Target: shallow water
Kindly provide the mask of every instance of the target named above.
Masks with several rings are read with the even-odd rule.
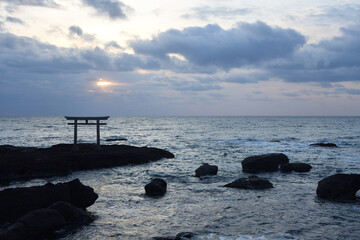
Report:
[[[194,232],[199,239],[359,239],[360,231],[360,203],[333,203],[321,200],[316,197],[317,182],[327,176],[337,173],[360,173],[360,117],[109,117],[108,125],[101,128],[101,139],[123,137],[129,140],[125,144],[163,148],[175,154],[176,159],[166,159],[143,165],[79,172],[66,177],[58,177],[50,179],[55,182],[78,178],[85,184],[92,186],[99,195],[99,199],[88,210],[96,216],[96,221],[63,239],[150,239],[156,236],[174,236],[180,232]],[[10,144],[18,146],[29,146],[46,147],[57,143],[72,142],[73,130],[63,117],[33,117],[31,118],[0,118],[0,144]],[[249,176],[242,172],[241,161],[247,156],[271,152],[280,152],[286,154],[292,162],[298,161],[311,164],[314,168],[308,173],[298,173],[284,174],[280,172],[257,174],[270,180],[274,184],[274,189],[256,191],[224,188],[222,186],[240,177]],[[150,198],[144,195],[144,186],[154,177],[161,177],[169,184],[166,196],[159,198]],[[205,162],[218,165],[219,169],[218,175],[201,179],[193,177],[195,169]],[[95,127],[86,127],[80,126],[78,134],[80,142],[95,142],[96,136]],[[332,142],[338,144],[339,148],[309,147],[314,142]],[[24,183],[14,183],[13,186],[27,186],[46,183],[39,179]]]

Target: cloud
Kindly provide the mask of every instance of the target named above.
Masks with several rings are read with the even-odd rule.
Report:
[[[114,48],[115,49],[124,49],[115,41],[111,41],[109,43],[108,41],[105,45],[105,48],[108,49]]]
[[[85,73],[91,70],[112,71],[132,71],[138,68],[145,69],[156,69],[160,66],[156,60],[143,56],[137,56],[129,54],[111,54],[98,47],[91,49],[61,48],[54,45],[43,43],[34,39],[26,37],[21,37],[8,33],[0,33],[0,63],[0,71],[4,73],[25,73],[48,74],[58,74],[56,73],[66,74]]]
[[[20,24],[24,24],[24,23],[21,19],[13,17],[7,17],[6,20],[6,22],[8,22]]]
[[[201,66],[215,66],[225,69],[238,68],[247,65],[257,64],[268,60],[287,57],[299,48],[305,44],[305,37],[294,30],[276,27],[272,27],[262,22],[252,23],[240,23],[232,29],[226,30],[217,25],[208,25],[204,27],[188,27],[181,31],[172,29],[155,36],[152,40],[137,40],[130,42],[130,45],[137,54],[148,55],[160,59],[168,61],[169,59],[168,54],[175,53],[184,56],[191,64],[195,64]]]
[[[310,44],[299,50],[291,57],[284,61],[280,61],[269,64],[267,68],[274,76],[282,78],[286,81],[295,82],[321,82],[326,83],[348,81],[360,81],[360,55],[355,53],[360,52],[360,25],[355,25],[340,29],[341,36],[336,36],[331,39],[321,41],[317,44]]]
[[[81,28],[77,26],[72,26],[70,27],[69,28],[69,35],[76,35],[80,37],[83,35],[83,32]]]
[[[214,8],[206,6],[202,6],[204,7],[200,7],[192,8],[191,11],[193,12],[180,16],[187,19],[196,18],[203,20],[208,20],[212,18],[217,17],[225,19],[232,19],[237,16],[250,14],[253,10],[249,8],[235,8],[237,9],[222,7],[218,7]]]
[[[22,5],[34,6],[49,7],[56,8],[60,6],[53,0],[1,0],[3,1],[13,5],[19,6]]]
[[[119,1],[109,0],[82,0],[85,5],[92,7],[100,14],[108,16],[109,18],[113,20],[120,19],[127,19],[125,12],[133,10],[130,7]]]

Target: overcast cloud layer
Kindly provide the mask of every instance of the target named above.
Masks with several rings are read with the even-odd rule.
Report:
[[[58,26],[51,25],[48,29],[49,40],[37,38],[35,29],[32,36],[24,36],[17,29],[22,27],[33,28],[33,18],[22,17],[21,12],[28,7],[48,8],[63,14],[70,8],[69,2],[48,0],[7,0],[0,4],[3,13],[0,19],[0,115],[61,115],[73,112],[133,115],[224,115],[272,115],[268,106],[283,106],[283,111],[275,111],[273,115],[346,115],[360,115],[360,109],[356,111],[356,104],[360,99],[360,34],[360,24],[346,20],[331,36],[322,31],[323,38],[318,42],[311,41],[311,35],[289,25],[268,23],[262,19],[250,22],[235,20],[234,14],[256,18],[258,9],[250,6],[234,8],[221,6],[189,7],[187,12],[178,15],[178,20],[188,24],[183,27],[174,27],[155,32],[149,37],[120,33],[121,26],[129,24],[141,14],[130,2],[110,0],[79,0],[77,7],[88,9],[88,21],[102,21],[104,29],[114,23],[113,31],[119,31],[119,37],[106,39],[101,28],[96,29],[82,21],[73,21],[67,25],[61,22]],[[333,15],[335,7],[325,6],[321,14],[310,13],[308,17],[323,19],[349,14],[356,15],[360,13],[360,5],[347,5]],[[109,87],[99,87],[95,84],[101,79],[113,82]],[[326,112],[322,110],[328,101],[337,107],[328,107]],[[157,18],[162,11],[159,5],[154,12]],[[198,25],[187,23],[192,19],[200,19]],[[297,114],[291,110],[300,107],[304,109]],[[222,26],[223,21],[231,22],[230,26]],[[218,19],[219,23],[209,22],[211,18]],[[253,108],[238,109],[247,104]],[[130,18],[127,13],[130,9],[133,13]],[[333,21],[334,28],[340,23]],[[348,111],[344,111],[344,102],[347,106]],[[123,41],[122,36],[126,36],[128,41]],[[62,45],[58,38],[67,44]]]

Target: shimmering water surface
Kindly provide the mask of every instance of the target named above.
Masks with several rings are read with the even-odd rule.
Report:
[[[360,203],[333,203],[321,200],[316,197],[317,182],[327,176],[337,173],[360,173],[360,117],[109,117],[108,125],[101,128],[101,139],[121,137],[128,138],[126,144],[163,148],[175,154],[176,159],[165,159],[144,165],[120,167],[74,173],[70,176],[47,179],[56,182],[79,178],[84,184],[92,186],[99,195],[99,199],[88,210],[96,216],[96,220],[88,226],[84,227],[63,239],[150,239],[156,236],[174,236],[180,232],[193,232],[200,239],[360,239]],[[62,117],[40,117],[18,118],[2,117],[0,121],[0,144],[10,144],[18,146],[28,146],[47,147],[57,143],[73,142],[73,128],[66,125],[66,120]],[[314,168],[308,173],[264,173],[257,176],[268,178],[275,187],[269,190],[247,190],[223,188],[222,186],[240,177],[245,177],[249,175],[242,172],[241,161],[247,156],[272,152],[280,152],[286,154],[292,162],[297,161],[311,164]],[[144,186],[154,177],[162,177],[168,184],[168,190],[165,196],[160,198],[150,198],[144,195]],[[199,179],[194,177],[194,170],[205,162],[218,165],[219,169],[218,175]],[[80,142],[95,142],[96,136],[95,127],[80,126],[78,134]],[[309,147],[314,142],[335,142],[340,148]],[[26,183],[22,182],[15,183],[11,186],[26,186],[44,184],[46,180],[37,179]]]

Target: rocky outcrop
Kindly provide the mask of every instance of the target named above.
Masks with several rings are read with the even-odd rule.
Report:
[[[0,191],[0,224],[6,222],[14,222],[22,216],[37,209],[46,208],[59,201],[67,202],[81,209],[85,209],[93,204],[97,200],[98,196],[91,187],[83,185],[78,178],[69,182],[56,184],[48,183],[42,186],[27,187],[19,188],[11,188]]]
[[[35,178],[43,178],[63,175],[67,175],[75,171],[104,168],[119,166],[130,164],[141,164],[165,158],[174,158],[173,154],[167,151],[161,149],[145,147],[138,147],[123,145],[103,145],[99,151],[94,144],[79,144],[79,151],[72,151],[73,144],[59,144],[48,148],[38,148],[16,147],[9,145],[0,146],[0,183],[5,183],[16,180],[25,180]]]
[[[270,153],[268,154],[267,154],[252,156],[245,158],[242,162],[242,164],[243,172],[250,173],[271,172],[278,171],[279,169],[279,165],[288,163],[289,161],[288,157],[284,154],[280,153]]]
[[[254,176],[250,176],[247,178],[240,178],[231,183],[225,185],[224,187],[236,188],[249,189],[262,189],[273,188],[273,186],[271,182],[269,180],[253,175]]]
[[[318,197],[329,200],[334,201],[347,201],[356,200],[356,193],[360,188],[360,174],[336,174],[325,178],[318,182],[318,186],[316,192]]]
[[[286,173],[294,171],[295,172],[309,172],[312,167],[310,164],[295,162],[293,163],[289,163],[280,165],[280,171]]]
[[[334,143],[313,143],[315,144],[310,144],[310,146],[326,147],[339,147]]]
[[[154,178],[156,179],[151,180],[151,182],[146,185],[145,188],[146,195],[151,196],[161,196],[165,195],[167,188],[167,184],[164,179],[158,178]]]
[[[209,165],[208,163],[204,163],[204,164],[195,170],[195,177],[200,177],[208,175],[216,175],[218,171],[218,167],[215,165]]]
[[[81,209],[74,206],[67,202],[58,202],[47,208],[37,209],[26,214],[16,221],[16,222],[0,232],[0,239],[3,240],[35,240],[50,236],[57,230],[61,228],[68,231],[85,224],[87,224],[94,220],[88,213]]]

